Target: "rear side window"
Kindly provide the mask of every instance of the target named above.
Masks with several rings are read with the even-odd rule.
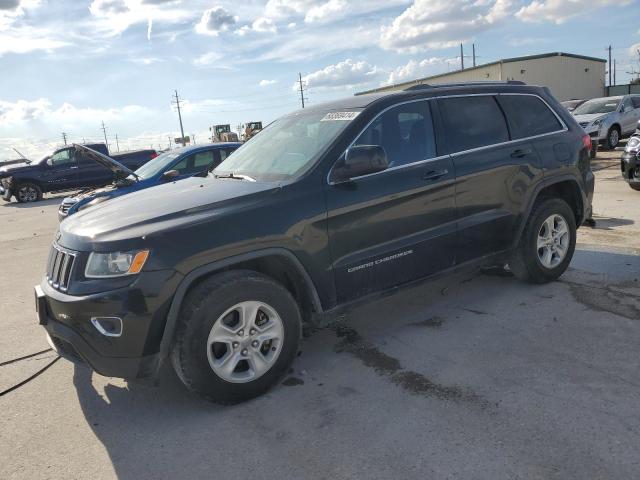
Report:
[[[509,141],[509,134],[504,115],[493,96],[470,96],[440,99],[438,104],[442,114],[445,130],[451,153],[492,145]]]
[[[427,101],[404,104],[394,107],[377,117],[373,122],[360,136],[353,145],[378,145],[383,147],[387,154],[390,167],[404,165],[436,157],[436,147],[432,119],[429,105]]]
[[[530,95],[499,95],[498,99],[508,119],[511,129],[512,139],[518,139],[560,131],[563,127],[555,115],[545,103],[540,98]]]

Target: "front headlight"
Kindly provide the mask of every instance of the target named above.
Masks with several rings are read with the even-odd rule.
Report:
[[[596,127],[597,127],[601,126],[604,119],[602,118],[595,120],[592,125]]]
[[[85,271],[85,277],[90,278],[97,278],[116,277],[137,274],[141,271],[149,255],[149,250],[137,250],[135,251],[103,253],[92,252],[89,257]]]

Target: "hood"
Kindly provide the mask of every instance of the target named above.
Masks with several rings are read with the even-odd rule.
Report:
[[[8,165],[4,165],[0,164],[0,175],[10,175],[16,172],[28,169],[33,168],[33,166],[25,162],[18,163],[13,163]]]
[[[103,154],[83,145],[75,144],[73,146],[77,153],[81,153],[92,160],[110,170],[118,177],[124,178],[130,175],[135,175],[133,171],[115,160]]]
[[[592,114],[574,115],[575,120],[579,123],[583,123],[586,122],[591,123],[596,120],[607,116],[611,114],[605,113],[606,114],[599,113],[595,113],[597,114]]]
[[[159,234],[164,231],[178,228],[194,223],[208,221],[223,215],[239,211],[280,189],[280,183],[266,183],[224,179],[191,177],[187,179],[138,191],[112,199],[105,203],[77,213],[64,221],[60,226],[62,235],[61,245],[71,249],[86,250],[95,242],[119,242]]]

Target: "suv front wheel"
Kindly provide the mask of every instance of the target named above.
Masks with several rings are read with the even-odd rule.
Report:
[[[187,388],[214,402],[226,404],[238,403],[261,395],[281,378],[290,366],[297,352],[301,329],[301,318],[298,305],[287,289],[270,278],[253,271],[230,271],[210,277],[193,289],[184,300],[171,359],[176,372]]]
[[[510,257],[510,269],[517,278],[534,283],[545,283],[555,280],[565,272],[572,258],[575,249],[576,237],[576,223],[574,213],[565,201],[558,199],[549,199],[536,202],[518,245]]]

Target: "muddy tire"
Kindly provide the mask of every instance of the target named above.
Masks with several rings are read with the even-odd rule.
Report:
[[[40,201],[42,198],[42,191],[38,185],[33,183],[21,183],[15,190],[14,195],[19,203],[30,203]]]
[[[566,270],[572,258],[575,249],[576,237],[576,222],[574,213],[565,201],[558,199],[547,199],[536,202],[530,215],[518,245],[510,257],[509,266],[514,275],[521,280],[538,284],[550,282],[561,276]]]
[[[248,400],[264,393],[283,377],[297,354],[301,330],[301,317],[298,305],[288,290],[270,278],[253,271],[231,271],[216,275],[204,281],[189,292],[182,305],[174,344],[171,353],[171,361],[177,374],[188,389],[213,402],[224,404],[233,404]]]

